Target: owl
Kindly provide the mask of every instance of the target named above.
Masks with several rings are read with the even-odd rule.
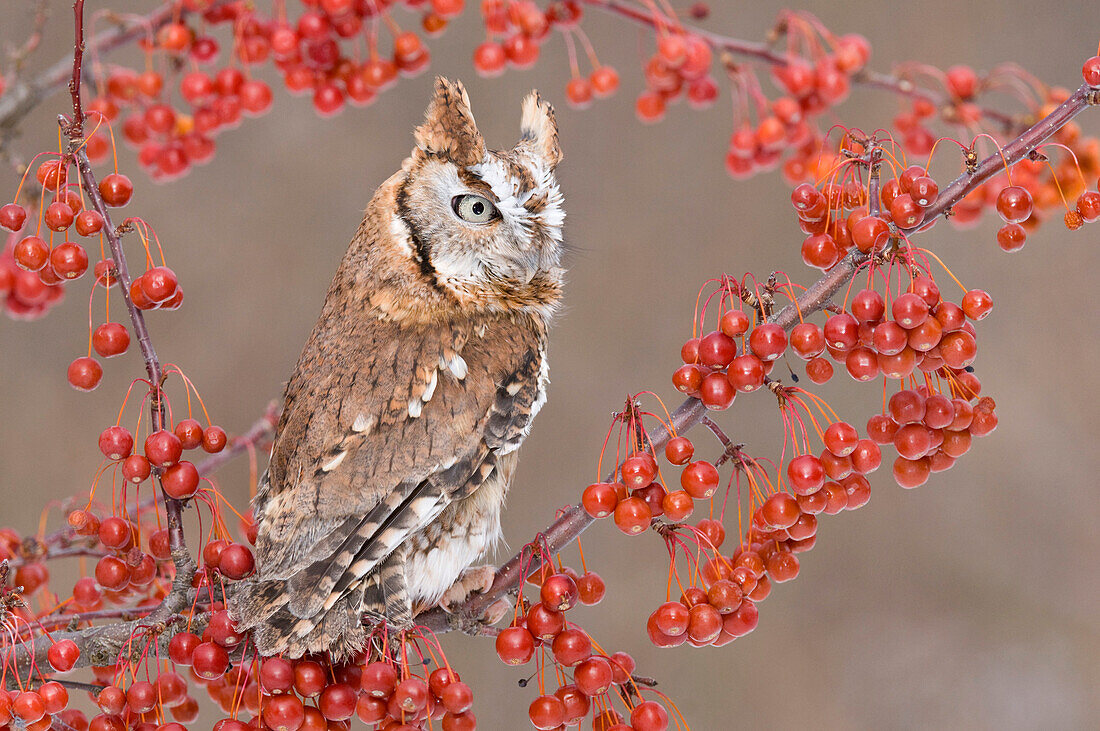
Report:
[[[563,201],[554,173],[562,157],[553,109],[534,92],[523,100],[520,141],[509,151],[487,150],[461,83],[439,78],[423,123],[415,131],[416,146],[399,170],[378,188],[341,263],[288,386],[269,465],[255,499],[257,572],[230,599],[238,630],[251,629],[261,655],[327,653],[340,660],[363,649],[376,622],[407,629],[419,611],[454,602],[491,583],[492,569],[475,565],[499,540],[501,512],[517,461],[517,453],[545,399],[548,380],[547,329],[561,298]]]

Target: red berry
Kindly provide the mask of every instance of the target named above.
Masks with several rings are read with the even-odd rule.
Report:
[[[762,387],[766,375],[762,360],[754,354],[748,353],[734,358],[727,370],[727,377],[731,384],[737,391],[744,392],[754,391]]]
[[[200,477],[196,467],[190,461],[182,460],[170,466],[165,470],[161,478],[161,482],[164,492],[170,497],[181,500],[193,497],[197,491],[200,481]],[[149,444],[147,440],[146,445],[146,452],[148,457]],[[157,433],[172,434],[169,432],[159,432]],[[175,440],[178,444],[178,436]]]
[[[1082,68],[1083,77],[1086,84],[1093,88],[1100,87],[1100,56],[1094,56],[1085,61]]]
[[[495,642],[497,655],[507,665],[520,665],[529,661],[533,656],[535,648],[534,639],[528,630],[522,627],[510,627],[503,630],[497,637]]]
[[[130,341],[130,336],[126,327],[120,323],[109,322],[100,325],[93,331],[92,344],[95,351],[102,357],[112,357],[124,353],[128,348]]]
[[[178,421],[173,429],[173,433],[180,439],[182,449],[187,450],[195,449],[201,445],[203,430],[199,422],[194,419],[189,418]]]
[[[224,675],[229,666],[229,658],[225,649],[214,642],[202,642],[193,649],[191,665],[196,675],[207,680],[214,680]],[[274,730],[276,725],[268,721],[265,714],[265,720]],[[279,698],[285,698],[294,696],[280,696]]]
[[[788,462],[787,473],[793,490],[796,495],[809,495],[820,489],[825,482],[825,472],[821,462],[817,457],[808,454],[796,456]],[[852,449],[854,450],[855,444],[853,440]],[[776,497],[785,493],[778,493]]]
[[[761,507],[760,512],[768,525],[778,528],[787,528],[796,522],[800,512],[795,496],[785,492],[778,492],[769,497]]]
[[[145,457],[141,455],[130,455],[123,460],[122,470],[124,478],[133,483],[138,484],[148,478],[151,473],[151,466],[149,460]]]
[[[612,95],[617,89],[620,81],[618,72],[612,67],[608,66],[601,66],[593,70],[589,78],[593,91],[597,97],[606,97]]]
[[[583,77],[573,77],[567,82],[566,89],[566,98],[570,105],[577,108],[584,108],[590,105],[593,97],[592,85],[588,79]]]
[[[146,439],[144,445],[144,454],[155,467],[170,467],[178,462],[182,453],[182,445],[178,437],[170,431],[161,430],[149,435]]]
[[[110,459],[119,460],[129,456],[133,447],[133,437],[129,430],[120,426],[107,427],[100,435],[98,442],[101,452]]]
[[[637,535],[647,529],[653,516],[651,510],[644,499],[636,496],[632,496],[618,502],[614,512],[614,520],[617,527],[623,532],[629,535]]]
[[[11,203],[0,207],[0,225],[9,230],[15,232],[21,230],[27,217],[26,209],[21,205],[15,203]]]
[[[573,628],[569,628],[564,630],[556,636],[552,644],[552,651],[555,659],[560,663],[568,667],[575,666],[591,656],[592,646],[590,638],[583,631]]]
[[[677,436],[669,440],[665,447],[665,454],[666,458],[671,464],[678,465],[686,464],[691,458],[694,452],[694,448],[692,443],[687,437]]]
[[[582,496],[582,503],[587,513],[595,518],[602,518],[612,514],[618,502],[618,497],[614,485],[607,483],[594,483],[585,489]]]
[[[574,670],[573,679],[579,690],[591,697],[600,695],[609,689],[613,681],[613,673],[611,665],[606,658],[595,656],[582,661]]]
[[[48,205],[43,215],[43,219],[47,226],[53,231],[63,231],[69,228],[72,224],[75,217],[75,213],[68,203],[61,201],[56,201]]]
[[[961,306],[964,312],[969,319],[977,321],[983,319],[989,314],[992,309],[993,304],[990,295],[983,290],[975,289],[967,292],[964,296],[961,302]]]
[[[696,499],[703,499],[711,497],[716,491],[719,485],[720,477],[716,468],[709,461],[702,460],[689,463],[681,473],[681,485],[690,496]]]
[[[103,374],[101,365],[94,359],[90,357],[79,357],[69,365],[67,373],[68,381],[73,388],[82,391],[93,391],[99,384]]]
[[[487,77],[499,76],[503,72],[507,60],[504,49],[500,44],[493,41],[486,41],[475,49],[473,60],[475,68],[480,75]]]
[[[565,574],[555,574],[548,577],[542,584],[540,596],[542,603],[549,609],[557,611],[566,611],[574,606],[578,598],[578,590],[576,584],[572,578]]]
[[[141,291],[149,301],[158,305],[170,299],[176,292],[178,285],[178,281],[173,271],[166,267],[154,267],[145,272],[139,279]]]
[[[749,336],[749,347],[756,356],[765,362],[777,359],[785,350],[787,346],[787,338],[786,333],[781,326],[775,323],[763,323],[755,328]]]
[[[1001,190],[997,197],[996,208],[1002,219],[1008,223],[1019,223],[1027,219],[1031,214],[1033,207],[1032,197],[1028,190],[1019,186],[1007,186]]]
[[[131,199],[133,192],[133,186],[128,177],[122,174],[114,173],[104,176],[99,183],[99,191],[105,203],[112,207],[121,207],[126,205]]]
[[[13,254],[16,264],[25,271],[36,272],[42,269],[46,264],[49,258],[49,248],[44,240],[36,236],[28,236],[19,241],[13,249]]]
[[[319,697],[317,707],[328,721],[342,721],[350,718],[355,713],[357,698],[357,693],[350,685],[343,683],[336,683],[326,687]]]
[[[80,655],[80,650],[74,641],[70,639],[63,639],[51,645],[47,653],[47,657],[51,667],[60,672],[65,672],[73,668]]]
[[[225,431],[219,426],[213,425],[208,427],[203,431],[202,442],[202,446],[203,450],[209,453],[216,453],[224,449],[228,441]]]
[[[606,592],[606,587],[604,582],[600,576],[594,572],[589,571],[580,577],[577,582],[578,596],[582,604],[589,605],[595,605],[601,602]]]
[[[271,697],[262,709],[262,717],[264,725],[273,731],[296,731],[302,727],[306,715],[303,703],[296,695],[279,695]]]
[[[563,724],[565,717],[565,705],[559,698],[553,695],[542,695],[535,699],[529,707],[528,716],[534,728],[542,730],[556,729]]]

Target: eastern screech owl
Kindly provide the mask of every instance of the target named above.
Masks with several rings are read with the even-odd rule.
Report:
[[[397,172],[378,188],[332,282],[320,315],[289,382],[269,466],[255,501],[257,573],[230,600],[239,630],[251,629],[262,655],[327,652],[340,659],[363,649],[369,635],[362,614],[406,628],[418,611],[461,596],[492,573],[468,569],[500,539],[500,514],[521,444],[544,401],[547,382],[546,329],[562,295],[562,197],[553,173],[561,157],[553,109],[534,92],[522,102],[521,139],[510,151],[488,151],[474,121],[463,85],[439,78],[424,122],[415,132],[416,147]]]

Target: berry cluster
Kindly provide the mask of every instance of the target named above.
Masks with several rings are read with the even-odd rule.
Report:
[[[78,236],[87,238],[100,234],[104,225],[103,215],[85,205],[85,196],[79,182],[70,178],[70,166],[65,158],[47,160],[38,165],[35,176],[41,190],[41,198],[30,210],[41,215],[29,216],[28,208],[16,201],[0,207],[0,226],[12,232],[0,263],[0,296],[6,295],[5,309],[10,316],[28,319],[38,317],[62,297],[62,282],[79,278],[88,270],[89,255],[81,243],[68,240],[73,229]],[[99,184],[99,194],[106,205],[120,207],[129,202],[133,189],[128,178],[116,172],[105,176]],[[18,237],[35,224],[35,234]],[[59,234],[63,241],[55,242],[55,234]],[[48,235],[41,230],[45,225]]]
[[[102,77],[98,94],[88,109],[112,123],[125,113],[122,129],[125,140],[138,149],[138,162],[158,181],[185,175],[193,165],[209,162],[215,152],[217,135],[240,125],[244,117],[258,117],[270,111],[274,93],[266,82],[253,77],[253,71],[269,61],[280,71],[285,88],[293,94],[310,94],[318,115],[333,116],[348,104],[366,106],[403,76],[415,76],[429,64],[430,53],[416,32],[401,30],[391,15],[392,0],[300,0],[301,12],[294,21],[287,17],[284,5],[272,17],[248,3],[181,0],[181,11],[192,13],[200,23],[181,17],[162,26],[143,45],[148,56],[147,69],[140,73],[124,67],[112,67]],[[449,19],[463,10],[463,0],[406,0],[399,4],[422,14],[421,23],[428,35],[442,32]],[[89,137],[88,152],[93,161],[106,157],[109,147],[102,131]],[[218,25],[230,26],[232,47],[225,59],[214,31]],[[391,50],[385,54],[380,51],[379,27],[392,35]],[[360,46],[366,37],[367,58],[361,58]]]
[[[585,631],[565,618],[565,613],[580,604],[596,605],[604,598],[605,584],[598,574],[587,570],[582,576],[569,567],[553,570],[548,559],[528,580],[540,588],[538,600],[528,605],[521,597],[513,621],[496,637],[496,652],[504,663],[516,666],[530,662],[538,654],[540,695],[529,706],[529,718],[535,729],[554,730],[578,724],[591,713],[593,729],[635,729],[639,731],[664,731],[669,725],[669,714],[660,702],[640,698],[642,686],[633,676],[636,661],[626,652],[604,653]],[[558,688],[547,694],[543,677],[547,661],[556,665]],[[612,699],[619,695],[628,700],[629,721],[611,706]]]
[[[853,76],[863,69],[870,57],[871,46],[863,36],[852,34],[837,38],[821,27],[813,28],[817,21],[803,14],[787,13],[788,32],[794,40],[812,50],[809,57],[793,53],[771,67],[771,77],[783,94],[770,100],[765,97],[755,74],[751,68],[739,68],[731,72],[738,124],[730,139],[725,162],[727,172],[737,180],[778,167],[785,152],[789,154],[783,164],[784,176],[796,183],[812,175],[811,161],[821,154],[822,135],[811,121],[842,102],[849,94]],[[815,37],[820,33],[824,34],[833,50],[829,52]],[[756,123],[750,121],[755,111]]]
[[[89,257],[84,244],[69,239],[72,230],[81,238],[101,236],[104,226],[103,214],[93,208],[85,206],[85,191],[72,174],[71,159],[63,156],[45,161],[38,165],[35,176],[41,190],[41,200],[29,209],[16,201],[0,207],[0,226],[11,232],[8,244],[0,258],[0,297],[4,298],[5,310],[9,316],[24,319],[38,318],[63,297],[63,282],[80,278],[89,268]],[[127,176],[115,172],[104,176],[97,188],[104,205],[118,207],[127,205],[134,190]],[[97,386],[102,372],[98,363],[90,358],[82,358],[70,366],[70,380],[75,387],[88,390]],[[117,328],[106,328],[97,340],[106,351],[100,354],[107,357],[125,352],[129,334],[117,332]],[[95,266],[96,283],[106,286],[112,279],[105,260]],[[22,236],[35,223],[35,234]],[[43,225],[49,230],[48,239],[42,229]],[[63,240],[55,242],[55,234],[59,234]],[[46,204],[47,193],[53,199]]]

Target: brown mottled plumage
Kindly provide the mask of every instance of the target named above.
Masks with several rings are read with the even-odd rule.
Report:
[[[256,576],[242,584],[230,602],[239,629],[252,629],[261,654],[326,652],[342,658],[363,648],[367,638],[362,615],[408,627],[416,611],[464,594],[463,573],[498,541],[500,512],[516,461],[516,453],[544,399],[547,380],[546,328],[561,295],[561,196],[552,172],[561,158],[552,109],[534,93],[524,101],[520,142],[508,152],[486,150],[462,85],[440,79],[411,157],[377,190],[339,268],[289,384],[269,466],[254,505],[259,526]]]

